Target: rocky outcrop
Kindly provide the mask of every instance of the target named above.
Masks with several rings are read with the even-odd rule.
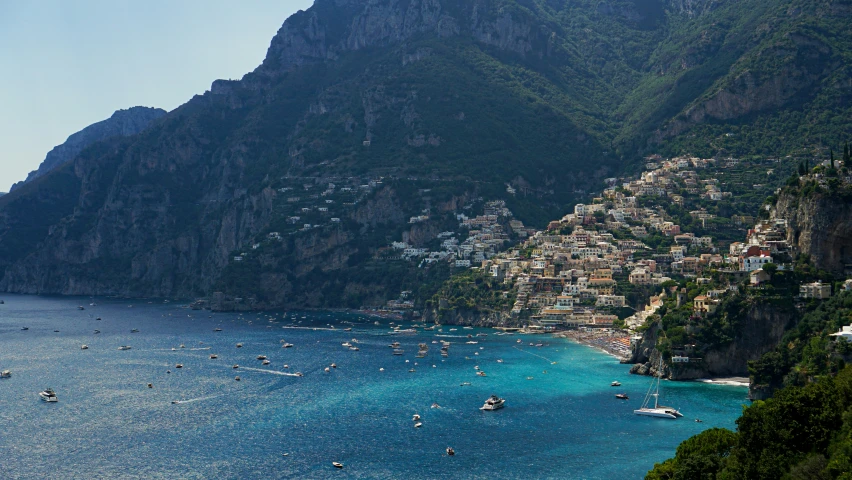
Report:
[[[846,198],[829,194],[814,192],[805,196],[800,195],[797,191],[785,190],[778,198],[772,213],[774,217],[787,220],[787,242],[801,253],[809,255],[812,261],[817,268],[841,275],[852,269],[852,210]]]
[[[743,317],[736,320],[737,325],[735,338],[724,345],[712,348],[706,348],[689,354],[690,359],[688,363],[673,363],[666,359],[663,363],[664,375],[671,380],[690,380],[704,378],[737,376],[748,377],[748,362],[759,358],[765,353],[774,349],[786,331],[794,326],[796,314],[786,303],[771,303],[764,301],[757,301],[750,305]],[[656,347],[660,331],[659,324],[655,323],[643,333],[642,340],[635,345],[629,362],[635,364],[630,373],[646,374],[659,363],[659,352]]]
[[[432,309],[426,309],[423,313],[423,321],[429,323],[452,325],[457,325],[483,327],[496,327],[500,326],[513,327],[519,326],[519,323],[508,312],[453,309]]]
[[[137,106],[124,110],[118,110],[108,119],[95,123],[72,135],[62,144],[53,148],[48,154],[37,170],[30,172],[26,180],[17,183],[12,186],[13,191],[24,184],[42,176],[71,160],[85,148],[97,142],[113,137],[120,136],[124,137],[134,135],[147,128],[151,123],[165,115],[166,111],[161,109]]]

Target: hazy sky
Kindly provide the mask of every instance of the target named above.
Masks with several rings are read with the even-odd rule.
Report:
[[[0,162],[0,191],[8,191],[10,185],[36,168],[49,150],[86,126],[109,117],[115,110],[141,105],[171,110],[208,89],[213,80],[221,78],[238,79],[261,63],[272,38],[286,18],[296,11],[310,7],[314,0],[60,0],[10,1],[0,0]]]

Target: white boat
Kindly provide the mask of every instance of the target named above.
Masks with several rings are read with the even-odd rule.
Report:
[[[81,350],[85,350],[89,348],[88,345],[83,344],[82,346],[81,344]]]
[[[8,370],[2,370],[4,371],[0,372],[0,378],[10,378],[11,376],[11,372]]]
[[[282,348],[289,348],[293,347],[293,344],[288,343],[284,343],[282,346]]]
[[[118,347],[118,350],[128,350],[132,348],[129,346],[123,345],[125,346],[122,346]]]
[[[621,386],[621,383],[617,381],[613,381],[612,383],[611,381],[611,386],[615,387],[620,386]]]
[[[659,396],[659,390],[661,378],[662,364],[662,357],[658,370],[652,381],[641,408],[634,410],[634,414],[639,415],[661,418],[676,419],[683,416],[678,410],[672,407],[664,406],[658,404]],[[653,399],[653,406],[651,406],[651,399]]]
[[[490,411],[500,409],[504,407],[505,400],[495,395],[493,395],[487,399],[485,404],[479,409],[485,411]]]
[[[59,401],[55,393],[51,388],[48,388],[38,394],[41,397],[42,401],[49,402],[55,402]]]

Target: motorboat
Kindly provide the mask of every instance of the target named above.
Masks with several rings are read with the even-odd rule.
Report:
[[[413,421],[417,421],[421,420],[421,416],[418,414],[414,414],[412,418]]]
[[[216,328],[215,327],[214,332],[220,332],[223,330],[220,328]]]
[[[351,327],[350,327],[346,328],[343,330],[348,332],[353,330],[352,329]]]
[[[395,349],[400,347],[400,343],[398,342],[394,342],[389,345],[388,346]]]
[[[11,372],[8,370],[2,370],[4,371],[0,372],[0,378],[10,378],[11,376]]]
[[[101,333],[100,330],[93,330],[95,331],[92,333],[97,334]]]
[[[209,358],[212,359],[217,359],[218,357],[218,355],[216,354],[211,354]]]
[[[179,369],[184,367],[183,366],[182,364],[181,364],[176,364],[175,368]]]
[[[179,346],[181,349],[185,348],[185,345],[184,344],[180,344]]]
[[[132,329],[131,328],[131,333],[138,333],[139,331],[139,329],[134,329],[136,328]]]
[[[80,310],[84,310],[86,309],[82,306],[78,306],[77,309]]]
[[[431,406],[431,408],[440,408],[440,405],[436,403],[433,403]]]
[[[100,321],[103,319],[100,317],[96,317],[97,322],[98,321]]]
[[[483,377],[487,376],[485,372],[483,371],[478,371],[475,373],[479,376]]]
[[[348,347],[346,348],[352,347],[352,344],[348,342],[345,342],[341,344],[344,347]]]
[[[497,363],[503,363],[503,359],[497,359]]]
[[[262,363],[262,365],[270,365],[271,362],[268,360],[263,360]]]
[[[131,346],[123,345],[125,346],[122,346],[118,347],[118,350],[130,350],[131,348]]]
[[[39,393],[41,400],[47,402],[57,402],[58,399],[53,389],[47,387],[45,390]]]
[[[619,393],[614,396],[618,399],[627,400],[629,399],[628,395],[623,393]]]
[[[469,382],[464,382],[459,385],[461,386],[469,386],[473,385]]]
[[[294,346],[293,344],[288,343],[284,343],[283,345],[282,343],[282,348],[290,348]]]
[[[485,404],[479,410],[490,411],[499,409],[504,408],[505,400],[495,395],[491,395],[485,402]]]
[[[83,344],[82,346],[81,344],[81,350],[85,350],[89,349],[88,345]]]
[[[467,341],[466,344],[476,344],[479,342],[475,341]]]
[[[337,365],[334,363],[333,363],[329,366],[332,368],[337,368]]]
[[[414,373],[416,370],[413,368],[412,367],[409,371],[410,373]]]
[[[324,372],[329,373],[331,371],[329,367],[325,367],[324,370]]]
[[[414,424],[415,429],[416,428],[420,428],[422,426],[422,422],[418,422]]]
[[[449,457],[450,456],[454,456],[455,454],[455,452],[453,448],[451,447],[447,447],[446,451]]]
[[[237,343],[236,346],[236,348],[241,348],[243,347],[242,343]]]
[[[342,463],[338,462],[332,462],[332,465],[336,468],[341,469],[345,466]]]
[[[265,360],[268,358],[264,355],[259,355],[255,358],[258,360]]]
[[[610,382],[612,387],[616,387],[621,386],[621,383],[617,381]]]
[[[22,327],[21,329],[22,331],[26,331],[30,329],[27,327]]]
[[[299,372],[297,372],[293,375],[300,377],[303,377],[304,376],[303,373]]]
[[[237,364],[235,364],[231,367],[234,369],[238,369],[239,367],[239,365]]]
[[[241,378],[239,376],[235,376],[235,381],[241,381]]]

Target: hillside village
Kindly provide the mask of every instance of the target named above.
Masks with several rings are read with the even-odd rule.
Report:
[[[474,269],[496,282],[504,297],[514,299],[506,324],[522,324],[530,331],[554,331],[572,329],[607,332],[614,327],[635,331],[662,306],[667,297],[677,298],[677,307],[689,301],[696,319],[713,313],[727,294],[744,288],[761,288],[776,270],[791,269],[796,253],[787,242],[787,221],[768,217],[757,219],[749,215],[732,215],[730,222],[745,234],[741,241],[718,241],[708,234],[700,235],[684,230],[670,211],[672,205],[687,207],[709,202],[721,202],[731,197],[714,173],[718,160],[682,157],[665,160],[653,155],[647,159],[646,168],[637,178],[624,181],[607,179],[608,187],[588,204],[576,204],[573,212],[549,224],[546,230],[535,232],[525,242],[501,253],[491,254],[492,249],[481,249],[473,259]],[[626,357],[630,350],[630,338],[627,334],[607,333],[600,346]],[[831,295],[831,285],[818,282],[801,284],[799,295],[804,299],[824,299]],[[716,218],[703,207],[688,211],[694,225],[705,227]],[[723,160],[722,169],[736,166],[739,160]],[[495,222],[482,230],[492,234],[500,228]],[[445,256],[451,258],[459,252],[447,251]],[[852,282],[847,281],[844,288],[852,288]],[[468,266],[456,260],[455,266]]]

